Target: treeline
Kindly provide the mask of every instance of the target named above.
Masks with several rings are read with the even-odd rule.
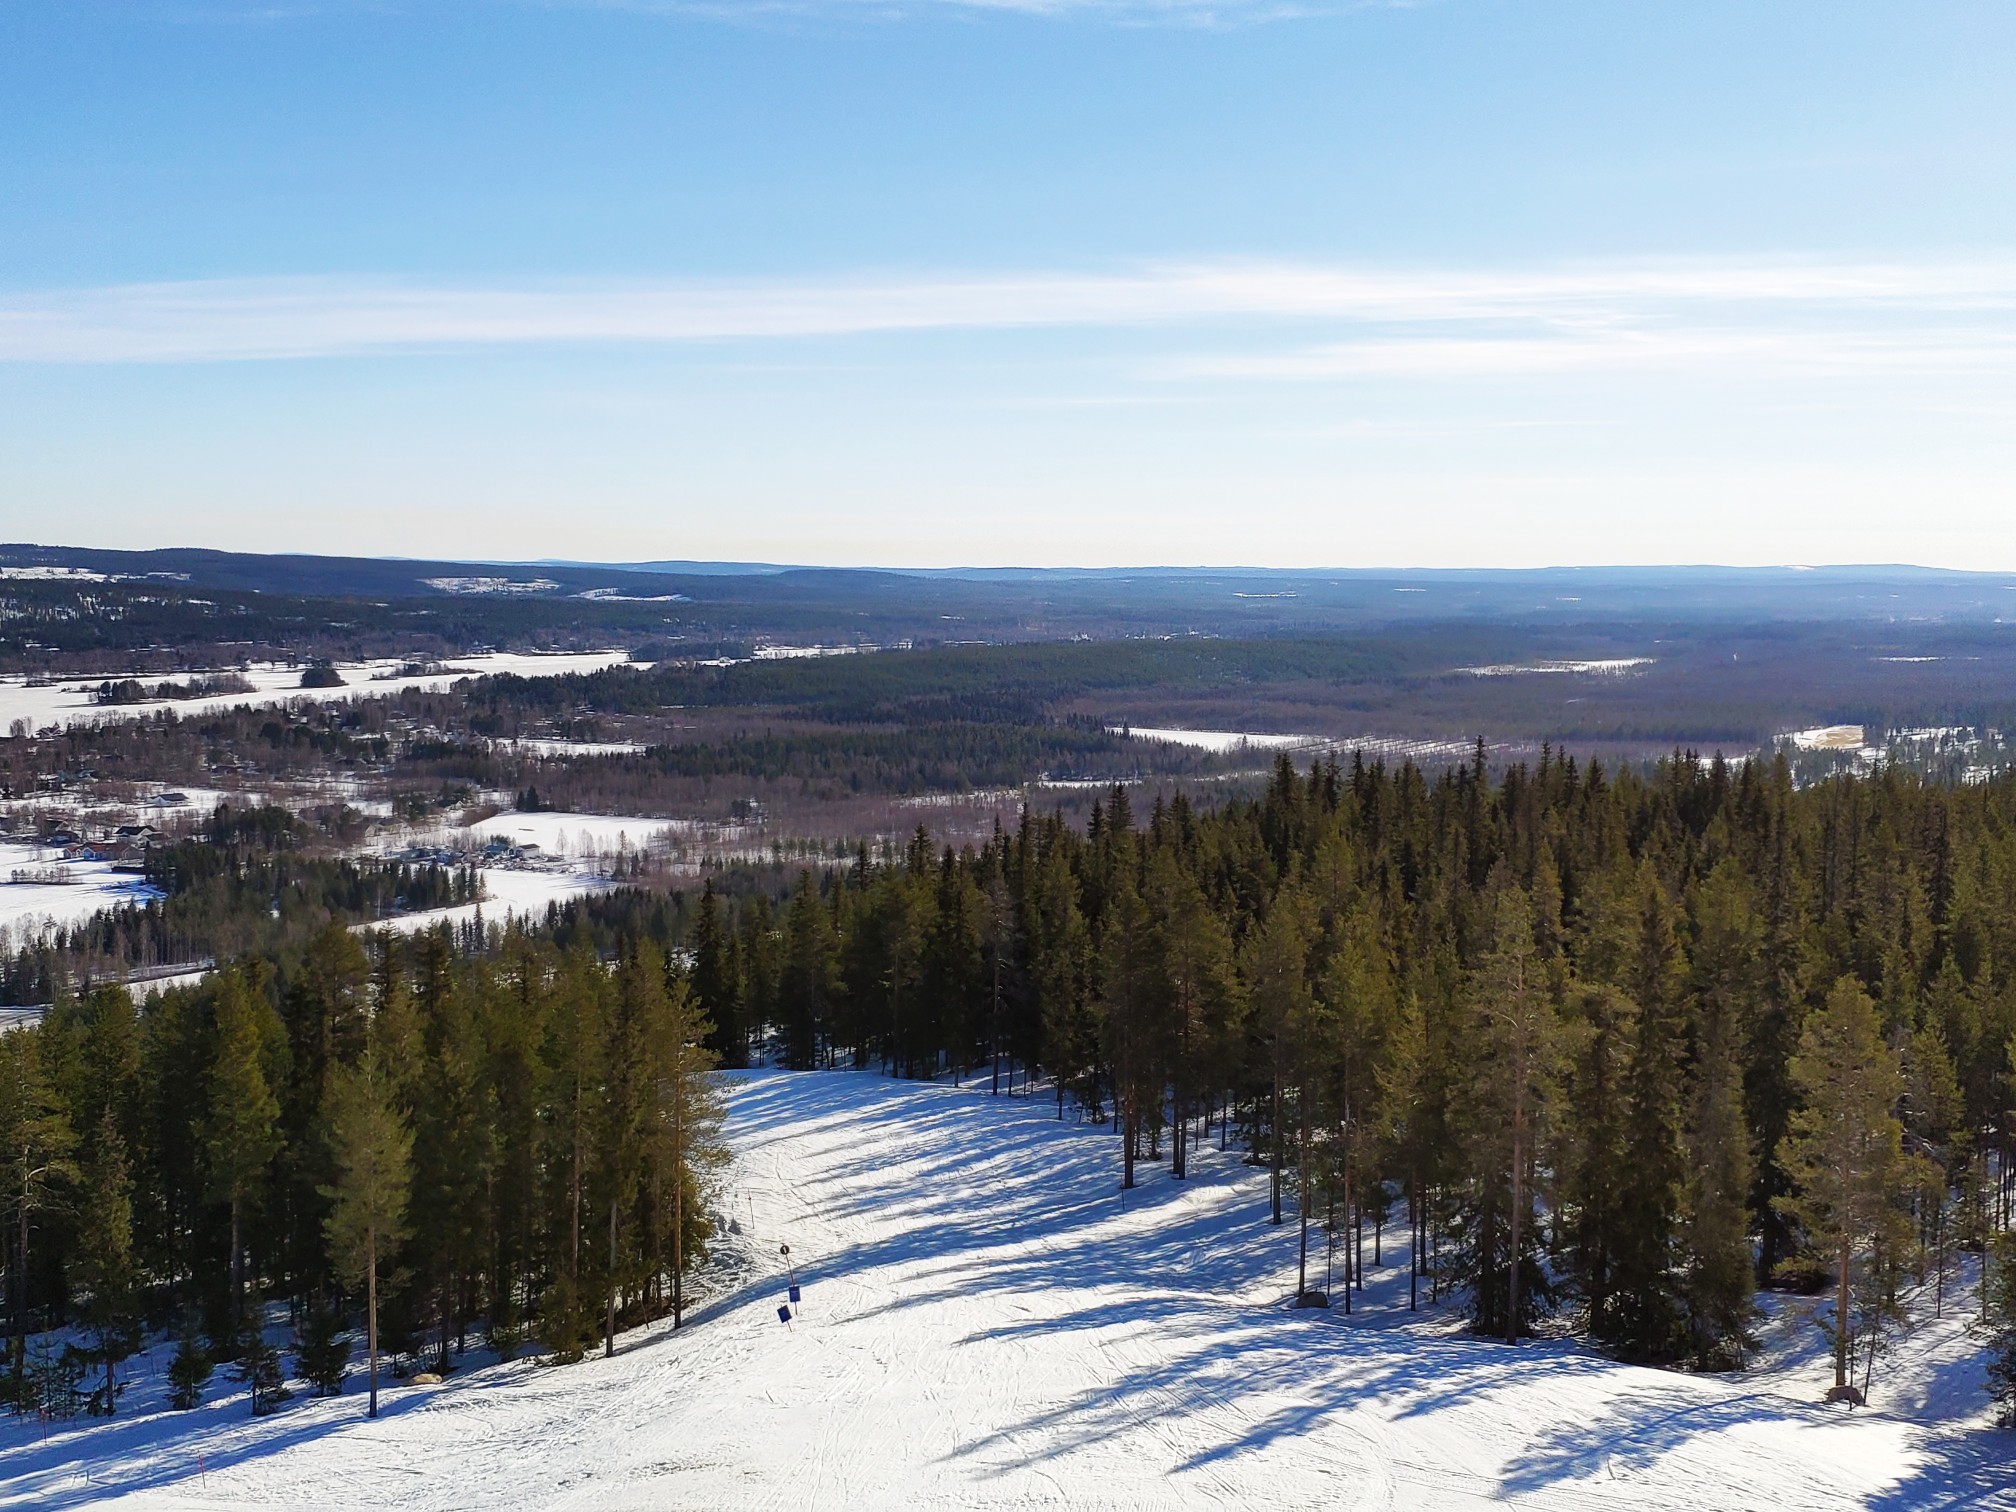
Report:
[[[1210,770],[1212,758],[1184,749],[1153,748],[1101,730],[1056,723],[1021,724],[967,722],[732,735],[715,741],[657,746],[641,754],[600,756],[552,766],[541,778],[546,799],[568,808],[662,799],[665,779],[734,779],[746,782],[793,783],[808,796],[952,793],[1022,785],[1037,778],[1129,780],[1147,767],[1164,774]]]
[[[183,682],[168,680],[150,686],[133,677],[101,682],[92,695],[95,702],[101,705],[128,705],[154,700],[198,699],[213,696],[254,692],[252,683],[240,673],[227,672],[193,676]]]
[[[409,580],[403,592],[350,595],[264,591],[222,584],[196,589],[166,581],[74,583],[14,579],[0,593],[0,669],[76,676],[183,673],[260,661],[316,657],[351,660],[390,656],[450,656],[490,646],[587,650],[666,634],[666,605],[625,601],[414,594]]]
[[[1226,640],[1194,638],[951,645],[853,655],[747,661],[725,667],[678,662],[534,679],[505,674],[484,679],[471,690],[472,701],[500,711],[653,713],[668,706],[772,708],[842,724],[965,722],[1041,723],[1062,703],[1089,693],[1152,687],[1172,694],[1243,688],[1258,684],[1353,680],[1432,669],[1451,647],[1471,650],[1484,641],[1473,632],[1455,631],[1429,647],[1388,645],[1369,639]]]
[[[322,1391],[340,1390],[352,1316],[361,1320],[374,1368],[380,1350],[446,1371],[475,1335],[505,1355],[534,1339],[565,1360],[631,1324],[682,1308],[684,1276],[705,1252],[708,1174],[719,1158],[717,1107],[701,1020],[683,977],[652,944],[632,944],[612,962],[512,933],[484,958],[454,955],[442,935],[371,942],[331,926],[286,973],[254,960],[220,971],[200,987],[167,992],[141,1014],[119,988],[60,1001],[41,1025],[0,1036],[0,1136],[9,1213],[3,1247],[11,1345],[5,1383],[16,1406],[66,1407],[86,1388],[93,1411],[112,1412],[121,1388],[117,1370],[146,1325],[183,1329],[171,1375],[183,1404],[193,1406],[214,1361],[234,1360],[261,1408],[280,1396],[280,1362],[261,1321],[280,1299],[297,1323],[298,1373]],[[66,1320],[81,1325],[89,1344],[55,1360],[30,1354],[29,1337]]]
[[[760,895],[729,906],[709,888],[691,912],[692,986],[730,1064],[764,1043],[790,1065],[881,1065],[898,1074],[1004,1074],[1039,1066],[1098,1119],[1116,1119],[1123,1183],[1157,1160],[1181,1178],[1195,1140],[1235,1129],[1272,1172],[1273,1217],[1335,1214],[1353,1236],[1404,1194],[1426,1286],[1462,1289],[1480,1331],[1514,1338],[1555,1312],[1622,1359],[1730,1368],[1750,1350],[1755,1285],[1835,1286],[1840,1306],[1839,1380],[1880,1340],[1909,1275],[1946,1274],[1963,1245],[1979,1250],[2010,1211],[2010,1035],[2016,1028],[2016,784],[1934,788],[1898,772],[1796,792],[1784,766],[1671,758],[1645,778],[1551,756],[1492,782],[1478,761],[1431,781],[1413,767],[1281,765],[1264,798],[1198,814],[1180,798],[1141,817],[1116,789],[1083,835],[1034,815],[976,850],[937,850],[927,837],[820,882],[807,873],[781,909]]]

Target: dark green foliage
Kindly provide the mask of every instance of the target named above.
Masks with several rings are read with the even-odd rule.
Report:
[[[214,1372],[214,1361],[192,1326],[184,1330],[168,1368],[171,1407],[182,1410],[193,1409],[201,1404],[203,1390]]]
[[[297,1376],[310,1383],[316,1397],[334,1396],[341,1393],[353,1346],[340,1313],[330,1305],[315,1305],[307,1311],[298,1330],[295,1348]]]
[[[233,1368],[235,1378],[248,1387],[251,1409],[255,1416],[266,1416],[279,1408],[288,1398],[279,1349],[264,1338],[263,1330],[249,1328],[236,1345],[236,1358]]]
[[[2005,1232],[1997,1236],[1983,1255],[1983,1306],[1982,1329],[1988,1341],[1987,1389],[1997,1408],[1998,1422],[2005,1427],[2016,1427],[2016,1232]]]

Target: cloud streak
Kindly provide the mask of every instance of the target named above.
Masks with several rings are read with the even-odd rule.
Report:
[[[804,19],[871,23],[913,20],[936,15],[974,17],[1005,15],[1052,20],[1073,19],[1132,27],[1226,28],[1367,11],[1418,9],[1438,0],[520,0],[521,4],[543,9],[597,10],[680,19],[753,24]],[[330,14],[382,13],[388,9],[377,0],[276,0],[272,3],[197,2],[171,8],[168,18],[190,23],[234,23],[271,24]]]
[[[1227,262],[1108,271],[751,281],[580,281],[471,286],[385,280],[310,278],[164,283],[0,295],[0,361],[19,364],[103,364],[261,361],[534,347],[743,345],[910,333],[1060,330],[1181,333],[1210,349],[1202,356],[1162,361],[1157,376],[1194,379],[1293,379],[1474,376],[1622,368],[1725,369],[1753,366],[1820,371],[2004,371],[2016,366],[2016,261],[1918,264],[1763,260],[1746,262],[1640,263],[1491,271],[1397,271],[1317,264]]]

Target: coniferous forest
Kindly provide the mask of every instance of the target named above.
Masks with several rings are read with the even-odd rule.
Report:
[[[283,1303],[298,1323],[300,1374],[334,1390],[355,1328],[372,1357],[446,1370],[470,1343],[577,1358],[634,1322],[673,1313],[711,1232],[710,1175],[723,1156],[711,1067],[757,1063],[968,1079],[1110,1131],[1117,1183],[1182,1180],[1199,1145],[1240,1149],[1269,1176],[1269,1219],[1298,1229],[1297,1301],[1348,1309],[1368,1250],[1403,1248],[1417,1305],[1458,1304],[1489,1338],[1571,1329],[1621,1360],[1721,1371],[1745,1363],[1760,1285],[1835,1293],[1837,1386],[1867,1381],[1906,1285],[1944,1286],[1968,1255],[1987,1255],[2000,1387],[2011,1379],[2011,1035],[2016,1032],[2016,782],[1937,786],[1895,770],[1795,789],[1785,765],[1671,758],[1644,775],[1552,756],[1494,778],[1479,759],[1433,777],[1412,766],[1279,763],[1264,793],[1207,810],[1111,790],[1082,831],[1032,811],[979,847],[939,848],[927,834],[773,894],[726,870],[691,897],[621,891],[554,911],[542,929],[388,939],[331,928],[292,954],[245,958],[138,1011],[119,988],[61,1000],[40,1026],[0,1036],[11,1389],[24,1402],[57,1386],[116,1403],[119,1361],[145,1326],[182,1332],[175,1377],[197,1401],[212,1362],[233,1361],[259,1393],[280,1390],[280,1366],[248,1320]],[[62,1371],[37,1366],[26,1341],[65,1320],[97,1341]],[[1316,1289],[1326,1240],[1345,1256],[1333,1295]]]

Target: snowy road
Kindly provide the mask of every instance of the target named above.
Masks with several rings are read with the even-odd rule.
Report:
[[[138,1507],[652,1508],[1474,1508],[2016,1508],[2007,1440],[1815,1405],[1742,1378],[1700,1378],[1620,1367],[1560,1345],[1506,1348],[1461,1336],[1446,1320],[1405,1313],[1405,1268],[1381,1272],[1357,1317],[1290,1312],[1295,1230],[1264,1224],[1265,1179],[1212,1151],[1185,1185],[1155,1167],[1122,1207],[1113,1135],[1052,1120],[1053,1105],[851,1075],[749,1074],[730,1104],[743,1280],[705,1305],[677,1338],[655,1329],[628,1336],[618,1357],[555,1370],[524,1363],[464,1373],[442,1388],[397,1388],[378,1423],[362,1421],[358,1399],[299,1403],[256,1425],[236,1398],[190,1414],[145,1414],[37,1440],[21,1427],[0,1438],[0,1505]],[[778,1243],[789,1242],[806,1297],[793,1328],[779,1322]]]

